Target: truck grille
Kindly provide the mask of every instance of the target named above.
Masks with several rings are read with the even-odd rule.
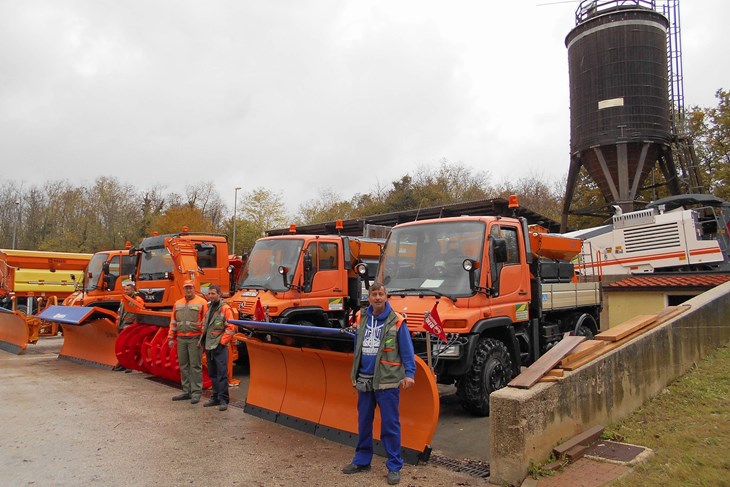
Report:
[[[410,329],[417,328],[421,328],[424,322],[424,318],[422,313],[405,313],[406,321]]]

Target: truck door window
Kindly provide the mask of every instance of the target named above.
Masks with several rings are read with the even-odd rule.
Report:
[[[503,265],[520,264],[520,257],[517,234],[518,236],[517,229],[513,227],[498,225],[493,225],[489,233],[494,237],[504,239],[506,243],[507,251],[507,260]]]
[[[122,256],[121,275],[125,276],[134,275],[136,271],[137,261],[137,256]]]
[[[338,248],[336,243],[328,243],[324,242],[319,244],[319,254],[318,258],[319,266],[319,270],[337,270],[339,266],[338,263]]]
[[[215,268],[217,259],[216,258],[216,247],[212,246],[211,248],[199,249],[197,253],[197,265],[201,268]]]

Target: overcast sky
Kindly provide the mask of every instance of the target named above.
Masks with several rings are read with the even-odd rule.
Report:
[[[532,175],[558,181],[567,173],[569,145],[569,102],[566,36],[573,27],[577,2],[542,0],[481,1],[366,0],[248,1],[126,0],[122,1],[0,0],[0,176],[26,185],[61,179],[87,184],[102,175],[113,176],[144,189],[160,183],[170,191],[183,192],[186,184],[212,180],[230,208],[236,185],[248,190],[262,186],[282,193],[290,214],[321,189],[332,189],[348,200],[354,193],[366,193],[424,165],[435,166],[442,157],[491,174],[493,181]],[[726,0],[682,0],[681,18],[686,106],[716,106],[715,90],[730,88],[730,3]]]

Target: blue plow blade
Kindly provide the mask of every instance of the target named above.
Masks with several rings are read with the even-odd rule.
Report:
[[[42,319],[53,322],[57,322],[62,324],[79,325],[91,315],[95,312],[95,308],[89,307],[67,306],[60,306],[54,305],[47,308],[36,316]]]

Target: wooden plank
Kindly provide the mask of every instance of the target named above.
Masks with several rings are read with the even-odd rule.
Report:
[[[563,357],[570,352],[580,343],[586,339],[582,336],[564,336],[564,338],[553,347],[508,384],[508,386],[519,388],[529,388],[533,385],[548,371],[558,364]]]
[[[652,323],[657,319],[657,314],[651,315],[638,315],[618,325],[596,335],[594,339],[613,342],[617,341],[631,334]]]
[[[594,360],[607,353],[655,328],[676,316],[683,313],[692,307],[689,305],[681,305],[674,307],[668,307],[661,311],[657,315],[657,320],[627,336],[615,342],[608,342],[602,347],[595,350],[591,353],[577,360],[573,360],[568,363],[563,363],[565,359],[561,362],[561,367],[565,370],[572,371]]]
[[[555,368],[550,370],[546,373],[546,376],[563,377],[564,375],[564,370],[559,368]]]
[[[578,445],[588,445],[590,444],[599,438],[604,429],[604,426],[599,424],[585,431],[554,448],[553,451],[557,457],[567,453],[572,448]]]
[[[607,342],[600,340],[586,340],[580,344],[569,354],[561,360],[561,366],[573,363],[595,352],[596,350],[605,346]]]
[[[544,383],[551,382],[559,382],[564,380],[564,378],[555,376],[545,375],[538,380],[538,382]]]

